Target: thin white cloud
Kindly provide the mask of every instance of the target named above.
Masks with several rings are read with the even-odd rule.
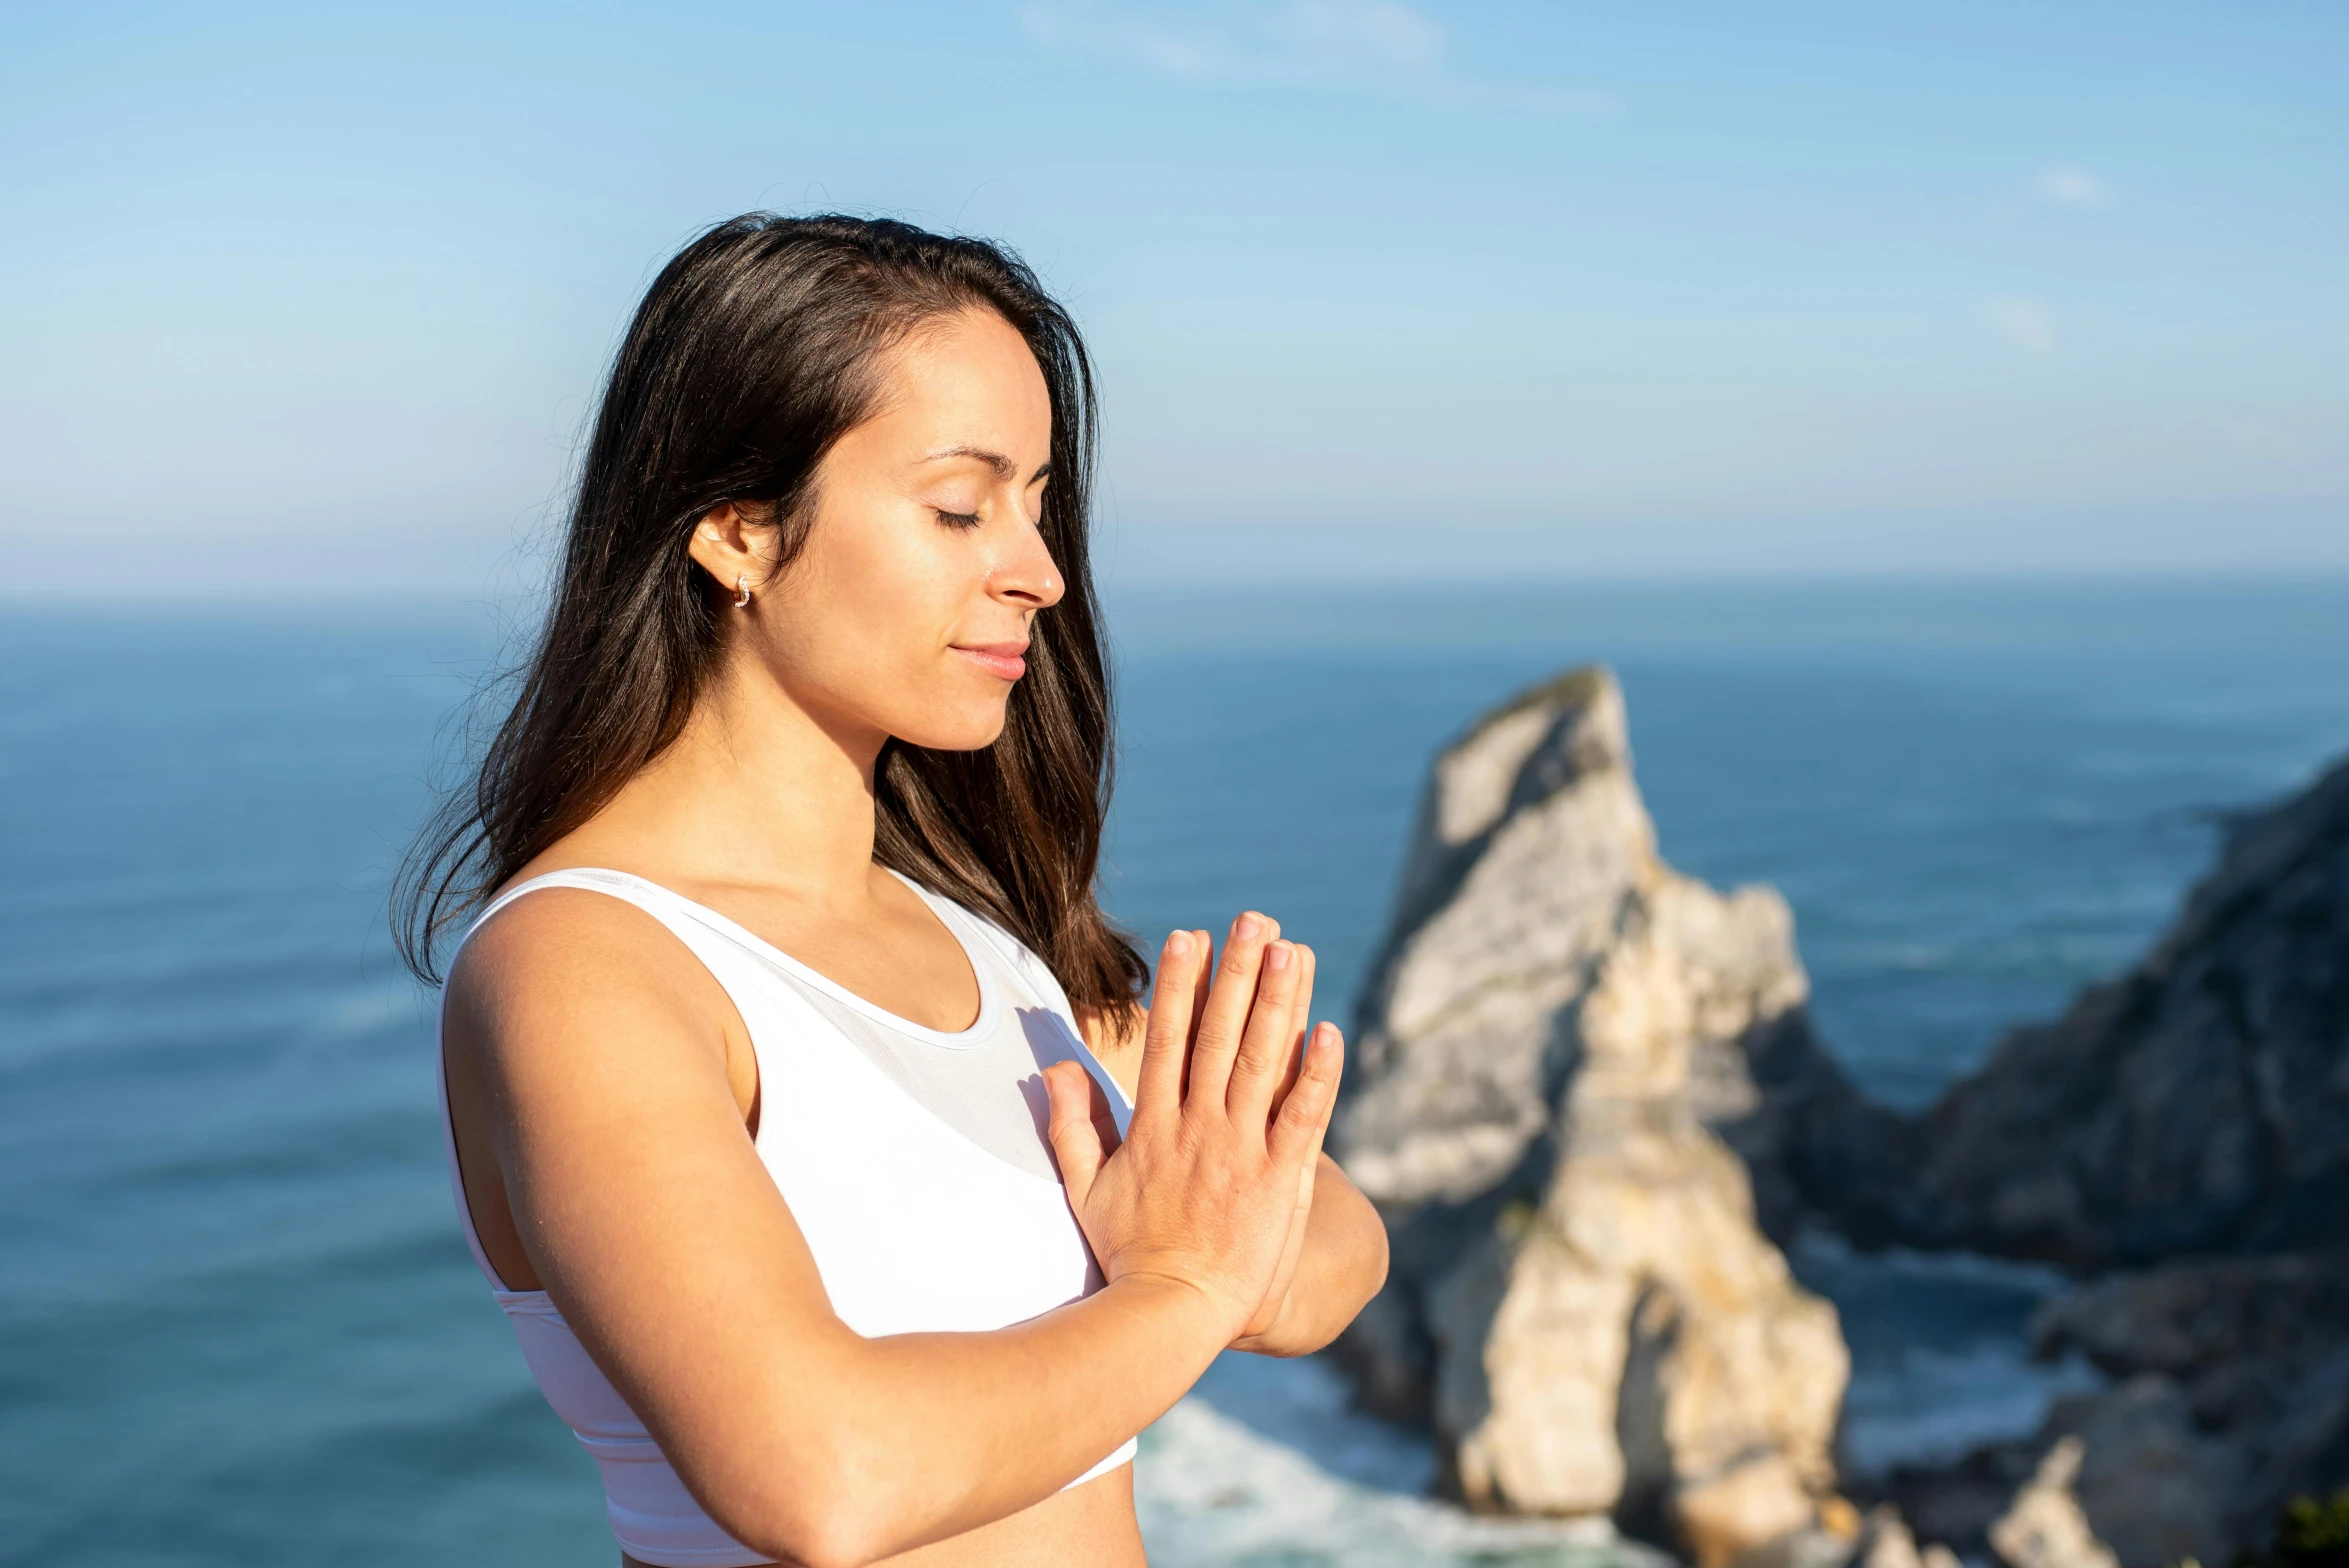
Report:
[[[1480,77],[1457,70],[1450,57],[1451,40],[1442,26],[1402,0],[1304,0],[1188,6],[1136,6],[1100,0],[1037,0],[1020,12],[1025,30],[1037,42],[1125,62],[1167,77],[1196,81],[1363,91],[1420,100],[1580,115],[1612,114],[1619,104],[1610,93]]]
[[[2093,173],[2077,166],[2057,165],[2043,170],[2035,183],[2035,189],[2042,198],[2058,205],[2099,208],[2112,205],[2115,199],[2113,189]]]
[[[2038,354],[2049,353],[2054,346],[2054,328],[2050,312],[2039,302],[2022,296],[2001,296],[1986,301],[1982,308],[1982,316],[1993,328],[2026,350]]]

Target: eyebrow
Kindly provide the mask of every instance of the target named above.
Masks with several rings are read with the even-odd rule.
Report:
[[[988,449],[965,445],[942,450],[928,455],[923,462],[933,462],[954,458],[973,458],[986,464],[1002,479],[1011,479],[1017,473],[1017,465],[1005,455]],[[1039,467],[1030,482],[1048,476],[1051,470],[1049,461]]]

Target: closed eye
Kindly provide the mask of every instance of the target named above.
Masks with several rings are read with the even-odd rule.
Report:
[[[981,525],[982,519],[981,514],[953,512],[941,509],[934,509],[936,517],[946,525],[959,529],[974,529]]]

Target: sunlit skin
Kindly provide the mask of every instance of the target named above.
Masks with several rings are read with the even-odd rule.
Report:
[[[1327,1343],[1384,1279],[1386,1238],[1374,1213],[1320,1150],[1342,1052],[1333,1027],[1307,1032],[1315,960],[1265,916],[1242,914],[1215,953],[1204,931],[1169,937],[1147,1018],[1122,1031],[1085,1019],[1089,1041],[1138,1102],[1132,1137],[1118,1150],[1089,1079],[1072,1063],[1048,1072],[1055,1155],[1108,1286],[1088,1299],[1000,1332],[858,1338],[832,1315],[808,1247],[748,1137],[758,1080],[749,1038],[718,982],[653,918],[616,899],[558,889],[521,900],[481,929],[450,975],[445,1034],[451,1107],[466,1197],[491,1264],[511,1289],[545,1288],[713,1518],[753,1548],[804,1564],[1142,1563],[1128,1466],[1066,1492],[1058,1489],[1174,1402],[1223,1347],[1296,1355]],[[941,1031],[970,1026],[979,990],[962,948],[921,901],[873,863],[873,765],[887,738],[940,749],[982,748],[998,737],[1032,627],[1066,589],[1036,524],[1050,475],[1051,408],[1045,382],[1021,337],[990,312],[936,322],[888,355],[882,407],[838,442],[820,465],[804,549],[780,570],[769,518],[721,506],[696,526],[692,560],[729,594],[743,584],[717,668],[676,743],[593,819],[522,870],[516,880],[579,865],[632,871],[710,906],[888,1011]]]

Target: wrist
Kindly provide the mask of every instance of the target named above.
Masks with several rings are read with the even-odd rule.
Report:
[[[1103,1289],[1102,1296],[1117,1299],[1122,1305],[1150,1319],[1155,1334],[1164,1336],[1168,1347],[1195,1351],[1202,1367],[1244,1330],[1250,1313],[1238,1309],[1198,1283],[1176,1274],[1137,1269],[1123,1272]]]

